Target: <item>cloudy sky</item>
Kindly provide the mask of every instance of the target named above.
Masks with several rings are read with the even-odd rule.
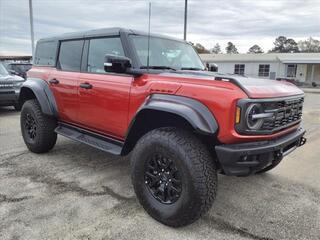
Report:
[[[226,0],[222,1],[216,0],[189,0],[188,23],[188,31],[187,40],[204,45],[207,48],[211,48],[218,42],[224,49],[228,41],[232,41],[240,52],[245,52],[254,44],[258,44],[266,51],[272,48],[274,39],[281,34],[299,40],[310,36],[320,39],[320,0]],[[61,33],[107,27],[119,27],[130,28],[147,31],[148,7],[148,1],[141,0],[38,0],[33,0],[35,40]],[[15,54],[31,54],[29,17],[28,6],[28,0],[0,0],[0,55]],[[170,35],[182,39],[183,34],[184,0],[152,0],[152,15],[151,26],[152,32]]]

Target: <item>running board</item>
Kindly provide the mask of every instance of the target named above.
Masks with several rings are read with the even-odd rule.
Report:
[[[121,141],[115,140],[102,135],[68,124],[63,123],[59,123],[57,129],[56,127],[55,132],[63,136],[77,141],[88,145],[106,152],[116,155],[121,155],[123,144]]]

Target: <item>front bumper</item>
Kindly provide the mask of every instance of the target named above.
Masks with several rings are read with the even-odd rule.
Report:
[[[18,103],[19,99],[20,89],[0,89],[0,106],[10,106],[15,104]]]
[[[303,145],[307,140],[303,137],[306,131],[300,128],[294,132],[277,139],[269,141],[263,141],[246,143],[236,144],[219,145],[215,147],[216,153],[223,172],[227,175],[244,176],[252,174],[258,171],[263,169],[271,164],[275,161],[281,161],[283,157],[290,153],[298,147]]]

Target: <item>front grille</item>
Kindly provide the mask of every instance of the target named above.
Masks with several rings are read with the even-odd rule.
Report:
[[[265,113],[266,112],[272,112],[274,113],[273,117],[265,120],[260,130],[274,131],[272,132],[277,131],[286,128],[299,122],[300,122],[302,115],[302,111],[304,99],[303,97],[299,97],[301,98],[282,100],[275,102],[265,102],[263,105]]]

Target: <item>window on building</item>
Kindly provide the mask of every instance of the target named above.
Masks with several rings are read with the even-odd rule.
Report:
[[[123,50],[121,41],[119,37],[114,37],[112,38],[107,38],[91,39],[90,41],[88,59],[88,65],[87,70],[88,72],[103,73],[105,72],[104,67],[104,59],[106,54],[110,54],[124,56],[124,52]]]
[[[235,64],[234,70],[234,74],[243,75],[244,75],[245,69],[245,64]]]
[[[75,40],[77,41],[71,40],[73,41],[65,41],[61,42],[58,62],[58,66],[61,70],[70,71],[80,71],[81,58],[82,54],[82,50],[84,41],[82,40]]]
[[[35,65],[48,66],[55,66],[57,47],[57,41],[51,41],[43,42],[39,41],[37,45],[35,54],[34,63]]]
[[[296,77],[297,68],[297,64],[288,64],[287,67],[287,77],[292,77],[292,78]]]
[[[268,64],[261,64],[260,63],[259,68],[258,76],[263,77],[268,77],[269,75],[270,69],[270,65]]]

